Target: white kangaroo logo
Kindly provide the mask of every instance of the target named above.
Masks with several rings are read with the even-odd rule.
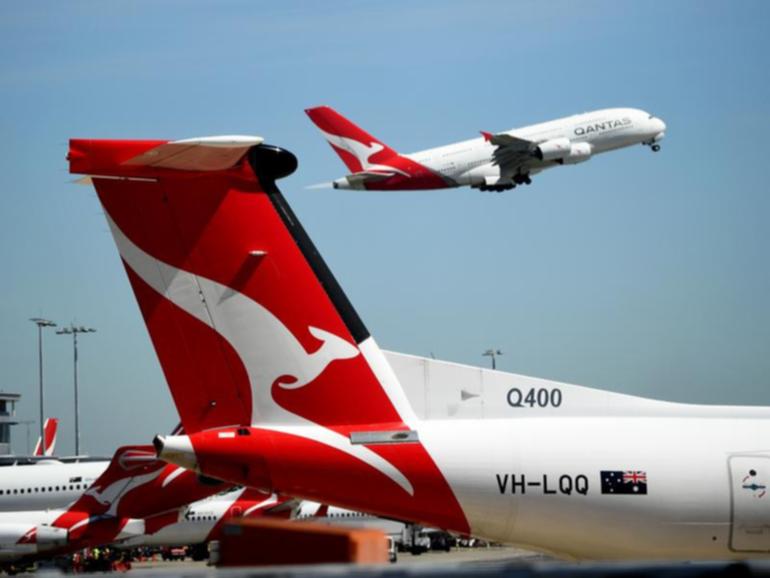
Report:
[[[353,358],[360,354],[358,348],[340,337],[319,328],[308,327],[308,332],[323,343],[317,351],[309,354],[289,329],[269,310],[249,297],[215,281],[171,266],[153,257],[134,244],[120,229],[110,217],[106,215],[121,256],[126,263],[140,278],[157,292],[190,315],[217,331],[237,352],[247,372],[252,391],[252,423],[262,428],[285,432],[326,444],[357,458],[385,474],[411,495],[414,491],[412,485],[404,475],[388,461],[362,445],[352,445],[347,437],[312,422],[283,408],[273,399],[271,389],[274,384],[285,389],[296,389],[311,383],[334,361]]]
[[[395,172],[408,177],[408,173],[387,164],[382,164],[370,163],[370,158],[385,148],[381,143],[373,142],[368,146],[354,139],[333,134],[321,131],[325,138],[334,145],[353,154],[359,161],[364,171],[369,170]]]
[[[138,476],[134,476],[120,479],[110,484],[102,489],[94,484],[84,493],[94,498],[100,505],[110,505],[104,515],[116,516],[119,504],[123,497],[129,492],[152,481],[159,476],[163,469],[162,467],[156,471]]]

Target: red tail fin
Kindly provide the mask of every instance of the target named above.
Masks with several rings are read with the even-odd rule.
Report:
[[[246,159],[225,170],[203,172],[139,166],[113,141],[72,141],[70,158],[78,158],[78,168],[87,167],[91,158],[97,159],[101,177],[93,177],[94,182],[187,433],[228,425],[317,423],[331,428],[346,428],[356,424],[381,424],[380,428],[402,427],[402,418],[412,420],[411,409],[388,364],[273,181],[297,166],[291,153],[263,145],[251,148]],[[128,141],[124,147],[139,158],[154,158],[146,148],[138,151],[136,142]]]
[[[153,446],[123,446],[116,451],[108,467],[101,475],[68,510],[72,512],[86,513],[90,516],[107,516],[121,518],[142,518],[182,506],[189,503],[202,499],[229,487],[229,485],[214,481],[203,483],[195,473],[167,463],[157,459]]]
[[[321,131],[329,143],[352,173],[364,171],[391,157],[398,156],[398,153],[344,117],[328,106],[321,106],[308,109],[305,112]]]
[[[296,159],[286,151],[265,145],[251,146],[242,158],[210,170],[195,151],[200,171],[189,167],[184,149],[167,158],[164,152],[172,143],[156,145],[91,141],[71,141],[72,171],[98,165],[100,173],[93,180],[173,395],[187,435],[156,438],[156,450],[166,458],[228,480],[264,488],[292,488],[286,493],[354,507],[371,505],[372,492],[383,498],[383,514],[426,520],[464,532],[468,526],[458,502],[414,429],[418,421],[393,371],[276,186],[275,180],[296,168]]]
[[[44,423],[43,433],[45,442],[44,446],[45,450],[43,448],[42,440],[38,439],[35,447],[34,454],[36,456],[53,456],[57,437],[58,424],[59,420],[56,418],[47,418]]]

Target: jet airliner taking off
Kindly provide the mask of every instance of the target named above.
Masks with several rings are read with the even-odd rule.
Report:
[[[770,555],[770,450],[770,408],[677,404],[510,375],[503,390],[492,371],[479,394],[508,405],[510,418],[429,419],[415,411],[391,363],[409,366],[413,361],[382,353],[274,182],[296,170],[296,158],[286,150],[264,144],[261,138],[232,136],[172,141],[70,141],[70,172],[91,176],[187,435],[157,436],[154,445],[160,458],[217,479],[346,508],[578,558],[645,559],[738,559]],[[462,366],[433,364],[446,381],[464,383]]]
[[[649,146],[654,151],[658,151],[666,129],[665,123],[659,118],[639,109],[625,108],[603,109],[495,134],[482,131],[481,137],[409,154],[400,154],[357,126],[328,106],[319,106],[305,111],[352,173],[332,182],[334,188],[364,190],[411,190],[434,189],[468,186],[485,191],[503,191],[521,184],[530,184],[532,176],[551,167],[581,163],[598,154],[638,144]]]

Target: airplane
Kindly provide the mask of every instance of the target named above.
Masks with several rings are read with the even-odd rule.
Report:
[[[353,123],[328,106],[318,106],[305,111],[352,174],[332,181],[333,188],[361,190],[413,190],[438,189],[468,186],[485,191],[499,192],[532,182],[532,176],[552,167],[582,163],[598,154],[634,145],[642,144],[658,152],[667,127],[661,119],[642,110],[630,108],[614,108],[598,110],[498,133],[481,132],[481,137],[409,154],[400,154]]]
[[[295,501],[255,490],[238,489],[219,481],[202,479],[195,473],[157,459],[153,446],[123,446],[116,451],[108,467],[75,503],[64,509],[46,509],[0,513],[0,559],[6,567],[26,566],[37,559],[63,555],[88,547],[127,541],[131,547],[147,543],[187,544],[187,539],[202,536],[200,542],[209,535],[216,536],[225,520],[240,516],[259,516],[268,513],[287,517],[292,514]],[[212,512],[216,512],[216,519],[212,520]],[[203,509],[205,516],[197,514]],[[210,496],[224,492],[221,496]]]
[[[770,476],[770,408],[670,403],[576,386],[557,390],[544,380],[531,389],[525,379],[506,393],[512,418],[426,419],[417,415],[390,363],[354,309],[277,186],[276,180],[292,173],[298,164],[293,154],[258,137],[230,136],[166,141],[70,140],[69,172],[88,176],[94,185],[184,427],[185,435],[156,436],[153,443],[159,458],[220,480],[358,511],[363,511],[576,559],[722,560],[767,557],[770,552],[770,499],[752,487],[766,485]],[[461,375],[447,365],[443,380],[454,381]]]
[[[36,456],[53,456],[54,454],[57,437],[58,423],[58,418],[47,418],[44,422],[43,434],[45,438],[45,445],[43,446],[41,438],[38,438],[33,454]]]
[[[85,490],[102,475],[109,466],[111,460],[105,457],[91,456],[58,456],[38,455],[39,439],[36,448],[36,455],[30,456],[0,455],[0,512],[19,511],[30,511],[65,508],[79,499]],[[44,429],[47,439],[55,444],[57,419],[53,425],[46,419]],[[172,429],[172,434],[182,432],[181,424]],[[47,445],[47,450],[52,449],[54,445]]]
[[[103,458],[82,456],[70,458],[3,456],[0,460],[0,512],[40,510],[63,507],[77,500],[81,495],[105,470],[109,462]]]
[[[239,487],[233,487],[223,493],[195,502],[176,511],[156,515],[145,520],[145,533],[128,539],[117,545],[123,548],[131,548],[141,546],[167,547],[193,545],[193,559],[202,559],[206,557],[208,543],[222,538],[225,523],[237,518],[255,518],[264,516],[287,519],[294,517],[299,504],[296,500],[255,489]]]

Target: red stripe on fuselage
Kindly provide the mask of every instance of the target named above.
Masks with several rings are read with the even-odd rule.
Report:
[[[250,435],[239,435],[229,438],[220,438],[217,431],[201,432],[191,437],[200,468],[210,475],[223,477],[235,483],[265,487],[265,483],[285,494],[394,518],[417,521],[466,534],[471,531],[459,502],[431,457],[420,443],[372,445],[367,447],[396,467],[411,483],[415,493],[411,495],[386,475],[355,457],[319,442],[287,433],[250,427]]]

